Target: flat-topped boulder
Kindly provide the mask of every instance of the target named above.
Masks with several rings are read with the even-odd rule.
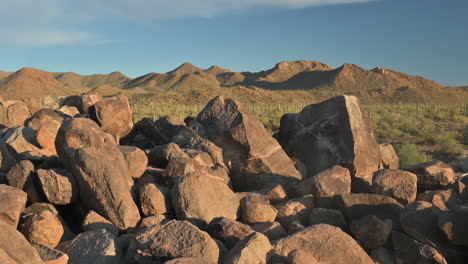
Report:
[[[356,96],[338,96],[317,104],[313,104],[306,107],[298,114],[286,114],[281,118],[280,129],[278,136],[279,141],[289,156],[299,159],[306,165],[308,178],[335,165],[340,165],[349,169],[353,178],[353,192],[369,192],[372,181],[373,173],[378,170],[381,160],[381,152],[373,131],[369,118]]]

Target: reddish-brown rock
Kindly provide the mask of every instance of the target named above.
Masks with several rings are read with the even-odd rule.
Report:
[[[144,173],[148,164],[148,159],[144,151],[136,147],[130,146],[119,146],[119,148],[123,154],[127,163],[133,178],[137,178],[141,177]]]
[[[40,244],[51,248],[55,248],[59,243],[64,233],[64,229],[60,221],[51,211],[47,210],[43,210],[43,211],[25,216],[24,221],[21,226],[20,230],[28,240],[32,243]]]
[[[146,257],[156,256],[161,257],[170,257],[174,258],[179,257],[186,257],[205,258],[209,261],[218,262],[220,255],[220,251],[216,243],[208,234],[186,221],[177,221],[173,220],[163,225],[153,226],[139,233],[136,238],[136,247],[138,254],[133,258],[136,260],[143,259]]]
[[[278,212],[277,220],[284,228],[288,228],[289,224],[294,221],[298,220],[304,226],[308,226],[309,215],[313,207],[313,196],[309,195],[289,200],[280,204],[276,205]]]
[[[442,187],[454,182],[455,180],[455,175],[453,169],[447,164],[441,161],[436,160],[430,162],[418,164],[404,168],[404,169],[413,173],[417,175],[418,179],[418,189],[421,193],[421,191],[437,189],[441,189]]]
[[[384,169],[398,169],[400,161],[398,156],[397,155],[395,150],[391,144],[387,143],[385,143],[378,145],[380,146],[381,156],[381,167]]]
[[[38,145],[44,149],[48,149],[49,150],[53,152],[51,153],[56,153],[55,142],[56,137],[61,124],[60,122],[54,120],[49,122],[48,122],[41,126],[36,133],[36,138]]]
[[[93,231],[89,231],[81,233],[73,239],[67,247],[66,253],[68,254],[71,263],[93,263],[112,264],[119,263],[121,258],[122,250],[117,242],[117,238],[111,233],[103,229]]]
[[[40,257],[38,253],[20,232],[16,230],[16,228],[0,220],[0,260],[7,260],[14,264],[44,264]],[[9,262],[1,262],[6,264]]]
[[[373,215],[368,215],[360,219],[352,221],[350,224],[350,229],[358,241],[362,243],[365,248],[372,249],[378,248],[384,245],[387,241],[392,231],[392,221],[387,219],[388,220],[382,220],[377,217]]]
[[[261,223],[254,226],[253,227],[254,230],[263,234],[268,237],[271,241],[277,240],[286,236],[286,230],[282,227],[280,223],[276,222],[268,222],[264,223]]]
[[[302,250],[314,256],[319,263],[327,264],[346,263],[361,263],[374,264],[373,260],[370,257],[359,245],[354,239],[337,227],[324,224],[318,224],[310,227],[278,241],[275,246],[275,252],[277,255],[287,257],[293,250]]]
[[[65,170],[61,169],[52,169],[48,170],[40,169],[36,172],[41,185],[42,189],[48,201],[53,204],[60,205],[64,205],[69,204],[75,202],[78,198],[79,193],[77,184],[74,177],[70,173]]]
[[[303,250],[293,250],[295,251],[291,251],[286,260],[286,264],[320,264],[315,258],[313,255]]]
[[[104,229],[118,237],[119,232],[119,229],[109,221],[97,213],[91,210],[86,216],[82,224],[82,227],[84,231],[96,231],[100,229]]]
[[[446,189],[448,190],[443,190],[427,191],[417,196],[417,201],[425,201],[431,203],[442,211],[455,210],[462,204],[462,202],[455,191],[451,189]]]
[[[414,174],[406,171],[400,170],[388,169],[384,169],[378,171],[374,173],[372,188],[372,192],[376,194],[392,197],[393,198],[403,205],[410,204],[416,200],[417,190],[417,176]]]
[[[74,118],[65,121],[59,131],[56,143],[58,155],[62,160],[65,166],[73,174],[79,185],[81,202],[87,208],[95,211],[110,221],[121,229],[125,229],[136,226],[140,218],[140,214],[131,194],[129,183],[132,179],[130,171],[122,153],[109,136],[101,130],[99,126],[91,120],[82,118]]]
[[[21,214],[25,207],[27,200],[27,194],[19,189],[8,186],[9,185],[0,184],[0,222],[4,222],[4,223],[9,225],[16,229],[18,225],[19,219]]]
[[[44,263],[47,264],[68,264],[69,256],[63,252],[60,251],[43,245],[37,244],[32,244],[35,250],[36,249]]]
[[[88,109],[90,117],[100,125],[103,131],[110,134],[115,138],[116,142],[130,133],[133,127],[132,111],[131,111],[128,99],[125,95],[122,94],[117,96],[109,98],[104,99],[97,102]]]
[[[296,169],[292,161],[283,150],[276,140],[270,136],[260,121],[249,112],[246,107],[232,99],[220,97],[218,96],[210,101],[198,115],[197,120],[204,126],[209,138],[211,138],[217,145],[223,149],[224,158],[224,162],[232,172],[230,173],[234,186],[239,190],[247,190],[260,189],[269,185],[276,184],[285,184],[294,183],[300,180],[302,176]]]
[[[29,118],[26,125],[34,130],[38,130],[44,125],[52,121],[56,121],[60,124],[61,123],[63,119],[58,113],[51,109],[44,108],[34,113],[31,118]]]
[[[220,178],[201,172],[198,172],[189,174],[183,178],[172,188],[172,201],[174,209],[178,219],[186,219],[198,224],[206,224],[211,222],[215,217],[225,217],[233,220],[237,219],[237,215],[239,204],[237,197],[234,193]]]
[[[213,238],[217,239],[223,243],[227,248],[227,249],[231,249],[235,246],[237,242],[243,239],[249,235],[255,232],[251,227],[247,225],[237,221],[221,217],[212,220],[206,230]]]
[[[289,156],[299,159],[306,165],[308,176],[310,177],[335,165],[341,165],[350,169],[353,180],[353,192],[369,192],[372,181],[373,172],[379,169],[381,159],[380,148],[376,140],[368,117],[357,97],[344,95],[335,97],[323,102],[305,107],[299,114],[287,114],[282,117],[280,124],[279,141]]]
[[[244,196],[246,197],[240,199],[241,218],[244,223],[251,224],[255,224],[265,222],[271,222],[275,221],[278,211],[275,207],[270,204],[268,197],[258,194],[253,193],[253,194]]]
[[[23,126],[25,125],[25,121],[31,116],[31,114],[28,107],[26,103],[22,101],[18,101],[7,108],[7,114],[8,126],[10,127]]]
[[[34,171],[35,169],[33,163],[28,160],[22,160],[12,167],[10,171],[8,172],[7,177],[9,185],[16,188],[24,190],[28,195],[28,200],[32,202],[37,202],[41,200],[39,193],[34,183],[35,179]]]
[[[252,264],[264,263],[266,264],[270,256],[270,251],[272,250],[272,246],[269,241],[267,237],[260,233],[253,233],[238,242],[227,254],[224,259],[223,263],[228,264],[241,264],[239,263]]]
[[[170,190],[164,187],[151,183],[149,183],[142,186],[139,191],[140,202],[142,211],[145,216],[156,215],[161,215],[169,213],[172,213],[172,207],[170,197]]]
[[[333,209],[317,208],[313,208],[309,216],[309,225],[323,224],[327,224],[341,228],[343,231],[347,231],[347,223],[341,211]]]

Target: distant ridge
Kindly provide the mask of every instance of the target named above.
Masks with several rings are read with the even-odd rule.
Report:
[[[409,75],[404,73],[379,67],[369,70],[364,69],[356,65],[347,63],[335,69],[323,62],[301,60],[280,62],[270,69],[258,72],[233,72],[218,66],[213,66],[207,69],[202,69],[188,62],[167,73],[151,73],[132,79],[120,72],[113,72],[109,74],[80,75],[72,72],[58,73],[50,73],[30,68],[24,68],[15,73],[7,73],[0,70],[0,90],[7,97],[22,97],[24,93],[34,97],[53,96],[94,90],[106,95],[125,93],[130,96],[149,96],[156,95],[163,96],[168,93],[174,95],[205,96],[217,93],[248,94],[255,100],[256,96],[263,99],[274,96],[269,91],[290,91],[287,96],[294,96],[293,92],[306,98],[310,93],[331,94],[354,94],[365,100],[383,99],[387,100],[420,101],[435,101],[462,102],[468,98],[468,89],[461,87],[445,87],[438,83],[422,77]]]

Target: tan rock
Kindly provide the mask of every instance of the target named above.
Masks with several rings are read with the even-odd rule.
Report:
[[[131,173],[133,178],[140,178],[144,173],[148,164],[148,159],[145,153],[140,149],[136,147],[130,146],[119,146],[119,148],[122,152],[126,160]]]
[[[445,186],[455,181],[455,174],[452,168],[447,164],[441,161],[436,160],[430,162],[419,164],[414,165],[404,168],[404,169],[417,175],[418,179],[418,188],[420,192],[426,190],[441,189],[441,187]]]
[[[398,156],[397,155],[395,150],[391,144],[387,143],[384,143],[379,145],[380,146],[381,156],[381,160],[382,168],[385,169],[398,169],[400,161]]]
[[[161,215],[169,213],[172,213],[172,207],[171,202],[170,191],[164,187],[151,183],[143,185],[140,189],[139,194],[141,207],[142,211],[145,216],[156,215]]]
[[[221,217],[212,220],[206,230],[213,238],[218,240],[222,242],[227,248],[227,249],[231,249],[235,246],[237,242],[243,239],[249,235],[255,232],[251,227],[247,225],[237,221]]]
[[[225,258],[223,263],[228,264],[253,264],[264,263],[266,264],[270,256],[269,254],[272,249],[270,242],[267,237],[260,233],[253,233],[243,239],[239,241],[227,254]]]
[[[19,263],[24,264],[44,264],[40,257],[38,253],[20,232],[16,230],[16,228],[0,220],[0,260],[6,260],[10,262],[15,264]]]
[[[392,231],[392,221],[387,219],[388,220],[382,220],[377,217],[372,215],[368,215],[358,220],[355,220],[350,223],[350,229],[358,241],[362,242],[364,247],[370,249],[375,249],[385,245]]]
[[[373,193],[391,197],[395,199],[403,205],[410,204],[416,200],[417,190],[417,176],[414,174],[406,171],[400,170],[383,169],[378,171],[374,173],[374,177],[372,187],[372,191]]]
[[[119,229],[109,221],[100,215],[95,212],[91,210],[86,216],[82,224],[82,227],[85,232],[88,231],[96,231],[102,229],[103,229],[111,233],[117,237],[119,233]]]
[[[20,228],[20,230],[28,240],[32,243],[40,244],[51,248],[55,248],[59,243],[64,233],[64,229],[59,219],[51,212],[46,210],[40,212],[31,214],[26,216]]]
[[[294,250],[303,250],[312,255],[321,263],[328,263],[332,264],[341,263],[363,263],[374,264],[374,262],[355,240],[344,232],[339,228],[324,224],[319,224],[307,228],[299,232],[278,241],[275,246],[275,254],[286,257]]]
[[[289,200],[285,202],[279,204],[275,207],[278,209],[278,213],[277,220],[283,227],[288,228],[289,224],[294,221],[298,220],[304,226],[308,226],[308,218],[314,203],[312,202],[314,201],[313,196],[309,195]]]
[[[286,236],[286,230],[282,227],[280,223],[276,222],[268,222],[264,223],[261,223],[253,226],[253,229],[257,232],[259,232],[263,234],[268,237],[270,241],[272,241],[280,239]]]
[[[54,169],[48,170],[40,169],[36,172],[41,185],[42,189],[48,201],[53,204],[60,205],[64,205],[72,203],[77,201],[79,195],[78,186],[74,177],[69,173],[65,170],[61,169]]]
[[[94,231],[90,231],[79,234],[68,246],[66,252],[68,255],[71,263],[93,263],[112,264],[119,263],[122,253],[115,236],[106,230],[101,229]]]

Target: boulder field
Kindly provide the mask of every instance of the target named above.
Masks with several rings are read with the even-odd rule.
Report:
[[[281,118],[279,133],[271,135],[259,120],[237,101],[229,98],[215,97],[196,115],[182,119],[172,116],[161,117],[157,120],[145,119],[134,122],[128,99],[123,95],[104,98],[95,93],[66,97],[54,109],[42,108],[40,102],[29,99],[0,102],[0,263],[13,264],[117,263],[123,264],[172,263],[280,264],[383,264],[468,263],[468,177],[456,178],[452,168],[441,160],[400,168],[399,159],[391,144],[378,144],[365,110],[356,97],[345,95],[307,106],[301,112],[286,114]]]

